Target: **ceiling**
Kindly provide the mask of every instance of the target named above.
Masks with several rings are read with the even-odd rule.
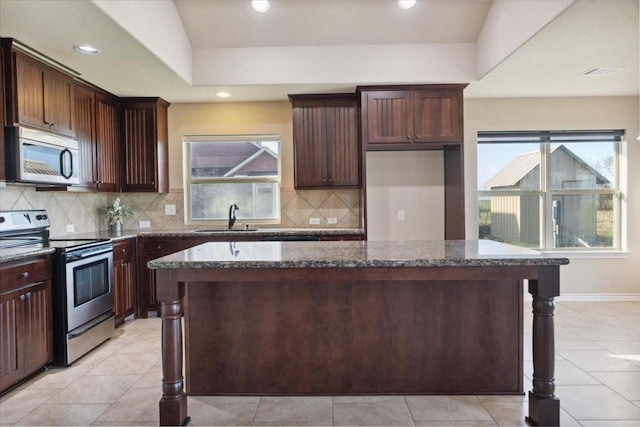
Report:
[[[285,100],[289,93],[352,92],[356,85],[418,83],[470,83],[464,92],[466,98],[565,96],[637,96],[639,92],[639,0],[420,0],[412,10],[399,9],[395,0],[273,0],[271,9],[262,15],[253,11],[246,0],[158,0],[154,1],[0,0],[0,36],[16,39],[72,69],[87,80],[119,96],[160,96],[171,102],[231,102]],[[587,69],[601,66],[623,67],[619,72],[606,76],[578,76]],[[87,42],[103,50],[100,56],[85,56],[73,51],[72,46]],[[224,100],[214,96],[219,89],[231,92],[233,96]]]

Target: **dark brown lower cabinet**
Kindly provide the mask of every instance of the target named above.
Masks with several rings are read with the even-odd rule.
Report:
[[[114,301],[115,321],[116,325],[123,323],[125,318],[134,313],[135,305],[136,271],[136,262],[134,238],[114,243]]]
[[[2,279],[0,285],[0,392],[9,388],[43,367],[53,359],[52,298],[51,265],[50,256],[33,260],[9,262],[2,265],[0,272]]]

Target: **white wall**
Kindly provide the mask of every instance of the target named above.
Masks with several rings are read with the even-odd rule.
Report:
[[[569,256],[571,264],[561,267],[561,294],[578,296],[582,294],[616,294],[620,297],[640,297],[640,184],[640,142],[636,140],[640,126],[638,97],[581,97],[577,98],[469,99],[465,99],[464,109],[465,131],[465,174],[466,232],[467,238],[476,238],[478,233],[476,158],[476,137],[478,131],[622,129],[626,129],[626,141],[623,153],[622,173],[626,173],[626,180],[620,184],[624,203],[623,214],[623,246],[628,253],[618,258]]]
[[[366,157],[367,213],[368,240],[444,240],[444,190],[443,153],[439,151],[408,151],[406,152],[368,152]],[[405,220],[398,220],[398,209],[405,210]]]

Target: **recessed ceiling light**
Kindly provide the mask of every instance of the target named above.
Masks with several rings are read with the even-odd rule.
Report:
[[[613,74],[625,68],[623,67],[595,67],[590,69],[589,69],[579,74],[581,76],[603,76]]]
[[[405,9],[409,9],[415,6],[416,2],[416,0],[398,0],[398,4],[401,8]]]
[[[89,45],[77,45],[73,47],[74,49],[75,50],[81,53],[91,55],[97,55],[101,53],[101,51],[100,50]]]
[[[216,96],[223,98],[227,98],[231,96],[231,94],[227,92],[223,91],[221,91],[216,93]]]
[[[268,11],[270,7],[270,2],[267,0],[253,0],[251,3],[252,7],[255,11],[263,13],[264,12]]]

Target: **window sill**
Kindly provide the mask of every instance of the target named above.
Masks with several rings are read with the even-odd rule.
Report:
[[[567,258],[582,259],[626,259],[630,257],[631,253],[627,251],[612,250],[608,251],[569,251],[547,250],[539,250],[542,254],[558,256],[562,256]]]

